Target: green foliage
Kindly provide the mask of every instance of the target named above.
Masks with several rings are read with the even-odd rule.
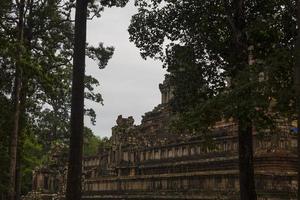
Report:
[[[21,190],[23,194],[25,194],[32,189],[32,173],[34,169],[42,163],[42,159],[44,155],[43,147],[42,146],[38,141],[36,137],[31,133],[27,133],[25,138],[23,141],[23,145],[21,154],[22,156],[21,168],[22,182],[21,186],[22,186]]]
[[[217,95],[224,91],[225,86],[224,81],[220,75],[218,68],[210,67],[209,68],[205,62],[197,62],[196,60],[195,53],[192,48],[178,45],[173,47],[171,51],[168,52],[167,57],[167,63],[171,84],[174,88],[174,97],[171,102],[174,111],[181,114],[175,118],[175,129],[182,131],[187,130],[191,132],[195,131],[203,133],[208,132],[207,128],[213,124],[216,121],[220,119],[220,111],[217,105],[216,96]],[[206,71],[207,67],[210,71]]]
[[[24,108],[21,112],[22,119],[20,125],[20,147],[22,158],[22,192],[25,193],[30,189],[32,169],[48,158],[40,154],[45,154],[50,151],[53,144],[58,143],[67,144],[69,139],[69,127],[71,92],[71,87],[74,27],[71,14],[75,6],[75,1],[51,0],[34,0],[30,1],[25,1],[23,44],[19,44],[17,38],[18,30],[17,17],[18,6],[16,2],[12,1],[0,1],[0,104],[3,108],[0,113],[0,155],[1,163],[0,167],[1,173],[0,194],[5,193],[7,183],[1,180],[7,180],[7,174],[9,159],[9,135],[11,128],[12,109],[11,100],[12,95],[18,50],[22,50],[22,55],[20,63],[23,69],[22,88],[23,99],[21,103]],[[98,47],[88,46],[86,53],[88,57],[96,61],[101,69],[105,67],[112,56],[114,51],[114,47],[106,47],[100,42]],[[103,100],[101,95],[94,89],[99,86],[98,80],[91,76],[86,76],[85,81],[85,98],[92,101],[102,104]],[[104,7],[119,6],[125,6],[127,0],[122,1],[90,1],[89,6],[89,17],[99,17]],[[98,139],[91,136],[91,144],[89,152],[94,154],[97,145]],[[90,108],[86,108],[86,114],[90,117],[92,122],[95,123],[96,115],[94,110]]]
[[[238,19],[233,18],[235,10],[232,1],[180,1],[158,0],[137,0],[136,5],[139,9],[137,14],[133,16],[129,29],[130,39],[140,50],[142,57],[149,57],[163,60],[165,65],[171,73],[171,78],[175,87],[175,97],[172,106],[180,113],[177,124],[197,131],[210,125],[221,118],[239,118],[244,117],[252,119],[256,127],[262,127],[273,126],[273,122],[279,115],[290,116],[293,111],[293,102],[292,81],[293,51],[296,33],[295,12],[295,1],[275,0],[260,1],[256,0],[244,2],[245,18],[242,27],[243,36],[237,42],[236,31],[233,22]],[[249,57],[256,62],[249,65]],[[269,114],[271,109],[274,114]]]
[[[93,47],[88,47],[87,50],[87,55],[92,59],[98,61],[98,65],[100,69],[102,69],[107,65],[108,61],[112,56],[114,51],[114,48],[112,47],[105,48],[103,45],[103,43],[99,43],[99,46],[97,48]]]
[[[9,147],[8,149],[9,143],[9,138],[7,134],[6,135],[6,130],[10,127],[9,120],[8,120],[11,113],[12,112],[8,109],[10,108],[10,103],[6,97],[0,95],[0,106],[3,108],[9,108],[7,109],[2,109],[2,111],[0,117],[0,158],[1,162],[0,167],[0,194],[7,190],[8,181],[8,177],[9,155],[8,156]]]
[[[102,138],[101,138],[98,136],[94,135],[91,129],[85,127],[84,132],[84,143],[83,152],[84,156],[94,156],[98,153],[100,148],[107,147],[109,147],[109,141],[106,137]]]

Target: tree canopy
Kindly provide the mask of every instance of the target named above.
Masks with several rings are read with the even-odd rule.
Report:
[[[254,127],[259,131],[275,132],[278,119],[292,118],[295,114],[294,97],[292,90],[293,84],[293,68],[295,60],[294,53],[295,41],[297,34],[295,10],[296,1],[274,0],[261,1],[253,0],[248,1],[240,0],[199,1],[137,0],[138,13],[133,16],[129,29],[130,39],[139,48],[143,59],[148,57],[162,60],[171,74],[175,89],[174,94],[173,107],[179,114],[177,125],[181,125],[190,129],[190,131],[205,134],[209,128],[213,127],[214,123],[222,119],[233,119],[237,124],[238,129],[239,147],[240,190],[242,200],[251,199],[256,199],[254,180],[252,133]]]
[[[74,34],[74,26],[71,13],[74,8],[74,1],[50,0],[31,0],[29,1],[24,1],[24,12],[22,16],[19,16],[18,11],[21,5],[19,1],[1,1],[0,10],[0,102],[0,106],[8,109],[1,109],[0,136],[1,139],[0,144],[1,152],[0,159],[5,163],[9,163],[9,154],[10,138],[8,134],[13,127],[12,119],[14,107],[13,98],[14,94],[15,74],[17,68],[18,54],[20,57],[19,66],[21,66],[22,72],[21,83],[22,81],[21,95],[19,100],[21,105],[20,115],[18,151],[21,156],[23,183],[23,194],[27,192],[31,183],[29,174],[39,163],[41,152],[45,153],[50,150],[51,144],[58,141],[67,144],[69,140],[69,127],[71,103],[71,86],[73,51],[74,42],[73,38]],[[100,41],[98,46],[92,46],[87,43],[86,55],[97,63],[101,70],[106,66],[114,51],[114,47],[106,47]],[[103,100],[101,95],[94,89],[99,86],[99,81],[92,76],[85,76],[85,98],[102,104]],[[113,5],[123,5],[122,1],[99,1],[89,4],[89,17],[99,16],[105,7],[109,7]],[[91,108],[85,107],[85,114],[89,116],[94,125],[96,118],[95,111]],[[6,180],[8,177],[8,165],[1,165],[1,180]],[[19,31],[19,19],[22,18],[23,24],[22,34],[23,42],[19,44],[18,37]],[[1,194],[6,193],[8,182],[1,181],[0,190]],[[37,151],[33,154],[28,153],[28,152]],[[19,54],[17,52],[23,52]]]

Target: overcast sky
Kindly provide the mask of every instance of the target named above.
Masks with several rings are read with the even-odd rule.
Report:
[[[153,109],[153,107],[160,103],[160,93],[157,85],[162,82],[164,77],[165,72],[160,62],[149,59],[143,60],[134,44],[129,42],[129,35],[127,30],[130,23],[131,16],[137,12],[132,1],[124,8],[108,8],[103,12],[102,17],[88,22],[88,28],[87,39],[88,43],[96,45],[100,42],[103,42],[105,46],[115,46],[115,52],[107,67],[101,71],[93,61],[87,60],[86,70],[86,74],[92,75],[99,80],[100,84],[99,90],[104,99],[104,106],[97,104],[92,104],[86,101],[87,105],[95,109],[97,116],[96,126],[92,126],[87,118],[85,120],[85,125],[91,128],[95,134],[102,137],[111,135],[111,129],[115,124],[116,119],[119,114],[126,116],[134,116],[135,123],[139,124],[143,114]]]

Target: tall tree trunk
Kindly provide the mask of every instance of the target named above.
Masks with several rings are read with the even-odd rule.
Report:
[[[242,118],[238,119],[238,127],[239,155],[239,172],[240,192],[240,196],[241,200],[255,200],[257,199],[255,189],[254,173],[253,160],[253,144],[252,127],[252,123],[250,119],[245,118]]]
[[[16,167],[16,171],[15,188],[16,188],[15,191],[16,195],[15,193],[15,200],[20,200],[21,198],[21,175],[22,177],[21,170],[21,146],[19,141],[18,145],[19,149],[18,147],[17,154]]]
[[[25,0],[21,0],[19,3],[18,14],[19,14],[18,29],[18,46],[19,44],[18,55],[16,64],[15,81],[14,85],[13,96],[12,94],[14,108],[13,123],[13,129],[11,133],[10,152],[10,162],[9,177],[10,175],[9,183],[9,187],[8,196],[9,200],[13,200],[15,199],[16,191],[15,185],[16,173],[16,166],[18,139],[19,126],[20,110],[20,97],[22,85],[22,68],[21,64],[22,50],[23,41],[24,21],[24,12]]]
[[[298,153],[298,200],[300,200],[300,130],[299,132],[300,126],[300,0],[296,0],[296,6],[297,22],[297,26],[298,26],[296,43],[295,50],[295,60],[296,60],[294,72],[294,79],[296,99],[296,108],[297,124],[298,150],[297,155]]]
[[[22,76],[22,88],[20,96],[20,109],[19,120],[18,141],[17,157],[16,166],[16,179],[15,184],[16,191],[15,200],[20,200],[21,198],[22,175],[22,170],[21,172],[22,164],[22,152],[24,141],[24,137],[26,137],[22,134],[26,125],[26,101],[28,89],[28,75],[25,74],[27,73],[23,73]],[[32,49],[31,45],[32,37],[32,31],[33,27],[32,20],[32,13],[33,1],[31,0],[27,0],[27,3],[25,9],[28,9],[27,14],[27,25],[25,30],[25,25],[24,23],[23,38],[23,43],[27,51],[30,52]]]
[[[87,7],[87,0],[77,0],[76,4],[75,25],[75,36],[73,68],[72,92],[71,107],[71,132],[70,143],[69,160],[67,181],[66,196],[67,200],[81,200],[82,179],[82,161],[83,137],[84,115],[84,87],[85,65],[85,58],[86,36]]]
[[[252,121],[247,115],[243,114],[247,110],[242,106],[238,106],[239,112],[237,118],[238,126],[239,162],[239,172],[240,194],[240,200],[256,200],[257,198],[255,187],[254,169],[253,162],[253,144],[252,125]],[[245,13],[245,0],[233,0],[230,7],[230,1],[223,0],[224,5],[227,12],[227,16],[229,24],[230,24],[233,38],[233,43],[235,47],[234,58],[236,59],[234,68],[232,72],[233,86],[233,90],[236,85],[242,83],[234,83],[235,80],[240,72],[241,72],[249,65],[251,65],[251,58],[252,54],[249,52],[247,39],[245,31],[246,26]],[[246,89],[248,90],[243,92],[243,96],[241,101],[247,100],[247,98],[251,93],[251,89]],[[243,80],[246,82],[248,80]]]
[[[25,115],[27,91],[28,91],[26,75],[23,75],[22,80],[22,90],[20,98],[20,110],[18,138],[17,158],[16,163],[16,169],[15,192],[16,190],[15,200],[20,200],[21,198],[21,192],[22,174],[22,170],[21,172],[22,164],[22,153],[21,153],[23,149],[24,139],[25,136],[22,134],[26,125],[26,117]]]

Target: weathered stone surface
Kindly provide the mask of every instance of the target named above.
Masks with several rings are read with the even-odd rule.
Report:
[[[213,147],[208,148],[204,141],[199,137],[184,134],[180,135],[171,133],[168,126],[171,115],[168,103],[173,94],[167,80],[160,87],[162,94],[162,104],[158,105],[153,111],[146,113],[143,117],[141,125],[135,125],[132,117],[125,118],[120,115],[116,121],[117,125],[112,128],[111,147],[100,149],[98,155],[85,158],[83,162],[84,166],[83,186],[84,190],[84,199],[195,199],[204,200],[215,199],[228,199],[232,200],[239,199],[238,192],[239,188],[238,169],[238,150],[237,125],[232,121],[219,121],[212,129]],[[262,138],[254,131],[255,167],[256,188],[260,200],[295,199],[297,185],[296,176],[296,137],[290,132],[288,124],[278,120],[278,134],[266,135]],[[49,192],[45,187],[45,177],[54,177],[58,176],[47,171],[39,170],[34,173],[35,188],[45,192]]]

